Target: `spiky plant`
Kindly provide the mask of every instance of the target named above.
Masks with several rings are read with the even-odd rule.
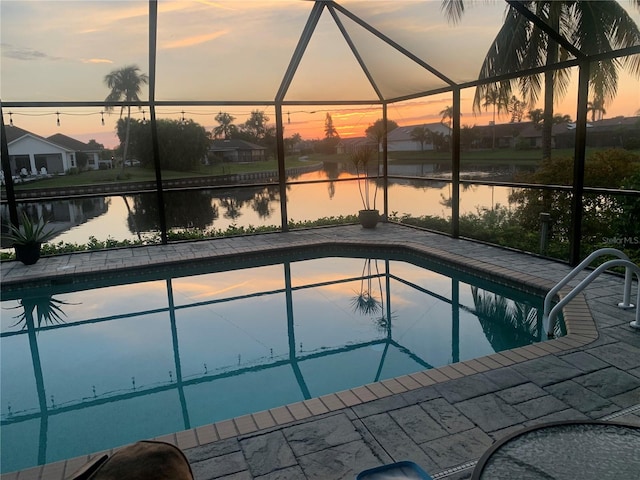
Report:
[[[20,228],[10,224],[10,233],[8,237],[13,243],[13,245],[34,245],[39,243],[43,243],[54,237],[56,233],[53,229],[46,229],[47,225],[41,218],[36,222],[32,222],[30,218],[23,212]]]

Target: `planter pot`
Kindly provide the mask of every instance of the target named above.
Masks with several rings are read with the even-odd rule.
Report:
[[[380,218],[380,212],[376,209],[372,209],[368,210],[359,210],[359,220],[363,228],[375,228]]]
[[[19,245],[14,245],[16,255],[16,259],[20,261],[26,265],[31,265],[36,263],[40,257],[41,243],[33,243],[35,244]]]

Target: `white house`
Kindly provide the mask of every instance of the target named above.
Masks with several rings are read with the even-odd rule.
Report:
[[[433,150],[434,148],[433,142],[427,142],[422,146],[419,141],[413,140],[411,137],[411,132],[417,127],[426,127],[429,131],[441,134],[445,136],[450,136],[450,130],[448,126],[438,122],[436,123],[423,124],[404,126],[399,126],[395,129],[389,132],[387,138],[387,147],[388,151],[420,151],[421,149],[428,150]]]
[[[57,134],[47,138],[42,137],[18,127],[5,125],[8,144],[9,159],[12,176],[28,175],[30,176],[44,173],[51,174],[62,174],[73,168],[78,166],[78,154],[87,156],[87,168],[94,169],[99,169],[99,152],[90,148],[87,144],[61,134]]]

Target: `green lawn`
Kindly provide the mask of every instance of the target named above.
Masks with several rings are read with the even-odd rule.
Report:
[[[155,170],[141,167],[125,167],[124,174],[120,168],[105,170],[96,170],[84,171],[76,174],[60,175],[23,184],[15,184],[16,190],[20,190],[78,186],[98,184],[121,183],[155,181]],[[276,159],[268,161],[242,164],[233,164],[229,163],[210,166],[201,166],[191,171],[184,171],[162,170],[162,178],[167,180],[203,176],[214,176],[263,171],[278,171]],[[310,161],[301,161],[294,157],[286,159],[286,168],[292,168],[311,165]]]

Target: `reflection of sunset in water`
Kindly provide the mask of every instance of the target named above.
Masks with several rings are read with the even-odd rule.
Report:
[[[287,190],[287,212],[289,220],[296,222],[314,220],[325,217],[355,215],[362,206],[357,180],[290,185]],[[451,196],[451,185],[444,182],[420,182],[412,180],[392,180],[389,185],[389,214],[420,216],[428,215],[447,218],[452,214],[448,201]],[[74,227],[56,237],[54,242],[86,243],[91,235],[102,241],[108,238],[137,240],[138,233],[130,231],[137,223],[128,221],[128,210],[122,196],[110,197],[109,207],[106,213]],[[253,202],[245,198],[236,202],[225,202],[223,198],[211,196],[210,202],[217,214],[212,223],[207,225],[207,229],[225,230],[231,226],[280,226],[280,208],[278,195],[274,194],[272,199],[268,201],[269,216],[261,216],[255,209]],[[478,207],[491,208],[491,204],[507,206],[510,188],[474,185],[467,188],[461,187],[460,214],[476,213]],[[305,181],[328,180],[327,174],[321,170],[297,176],[294,181]],[[384,208],[383,190],[379,187],[375,206],[382,212]],[[133,209],[135,205],[132,195],[128,197],[129,208]],[[155,218],[145,218],[147,224],[157,224]],[[149,237],[143,226],[140,234],[142,238]],[[350,178],[350,174],[340,173],[339,179]],[[216,195],[209,192],[201,192],[193,195]],[[234,190],[230,190],[228,198],[233,199]],[[233,215],[229,215],[231,208],[235,208]],[[147,217],[155,213],[144,213]],[[278,186],[273,186],[275,193]]]

